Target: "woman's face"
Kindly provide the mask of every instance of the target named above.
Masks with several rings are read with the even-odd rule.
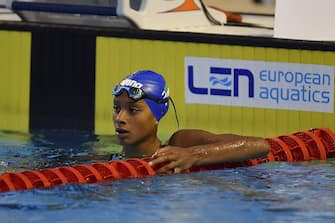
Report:
[[[149,140],[156,139],[157,128],[158,122],[154,117],[150,109],[144,100],[135,101],[129,97],[125,91],[121,95],[114,97],[114,106],[113,119],[116,135],[120,141],[123,146],[138,147],[140,144],[148,142]]]

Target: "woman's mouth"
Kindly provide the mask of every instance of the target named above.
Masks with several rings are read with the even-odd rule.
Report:
[[[118,128],[116,130],[115,128],[116,134],[116,135],[119,139],[123,139],[127,137],[129,135],[129,131],[124,129]]]

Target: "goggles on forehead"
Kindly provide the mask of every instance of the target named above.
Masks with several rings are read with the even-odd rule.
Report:
[[[165,103],[169,101],[169,97],[164,99],[155,98],[148,95],[140,88],[123,86],[119,85],[115,85],[112,92],[113,95],[118,96],[122,94],[125,89],[129,97],[130,98],[136,101],[146,98],[147,98],[157,103],[161,104]]]

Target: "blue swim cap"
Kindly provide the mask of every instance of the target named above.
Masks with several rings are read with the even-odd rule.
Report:
[[[149,70],[140,70],[126,77],[121,81],[119,85],[117,85],[118,88],[115,92],[113,89],[113,95],[120,95],[125,89],[128,93],[128,96],[132,98],[131,91],[130,93],[131,88],[137,88],[141,89],[144,93],[144,97],[143,98],[149,107],[151,111],[158,122],[165,114],[168,110],[169,106],[169,89],[163,76],[153,71]]]

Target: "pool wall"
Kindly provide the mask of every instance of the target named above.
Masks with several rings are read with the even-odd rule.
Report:
[[[21,32],[0,30],[0,128],[8,130],[27,130],[29,127],[29,108],[30,76],[31,32]]]
[[[85,27],[78,27],[22,23],[0,23],[0,64],[0,93],[0,129],[26,131],[42,128],[61,128],[94,130],[98,134],[113,134],[113,127],[111,118],[112,108],[111,87],[124,76],[138,69],[151,69],[162,73],[166,78],[179,115],[181,128],[199,128],[217,132],[228,132],[269,137],[311,128],[326,127],[335,130],[334,106],[334,89],[331,89],[330,99],[332,107],[331,111],[312,111],[287,108],[273,108],[240,104],[224,105],[209,103],[194,103],[186,102],[185,80],[186,66],[186,58],[208,58],[222,60],[234,60],[250,62],[292,63],[296,66],[307,64],[313,66],[324,65],[334,70],[335,62],[335,42],[325,42],[298,41],[256,37],[195,34],[131,30]],[[169,134],[177,129],[173,110],[172,108],[161,122],[160,132]],[[332,72],[332,82],[334,82],[334,72]]]

